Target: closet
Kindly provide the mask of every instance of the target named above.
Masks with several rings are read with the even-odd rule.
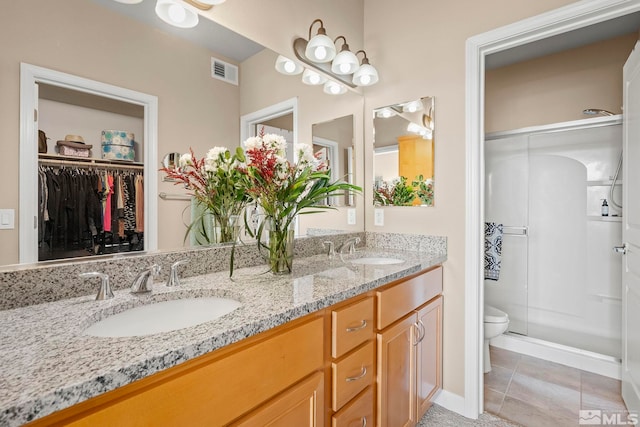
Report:
[[[38,157],[37,179],[38,189],[37,227],[38,261],[73,258],[145,250],[144,192],[144,147],[139,141],[144,141],[144,110],[142,106],[76,90],[40,83],[38,91],[38,128],[46,134],[46,153],[41,147]],[[119,160],[105,159],[102,146],[105,142],[105,132],[113,133],[112,129],[125,130],[132,140],[131,154],[135,153],[135,157]],[[78,151],[64,151],[59,143],[70,135],[79,135],[86,144]]]
[[[52,156],[40,155],[38,173],[38,253],[40,261],[55,259],[144,250],[144,182],[142,165],[118,165],[107,161],[89,160],[84,162],[79,160],[60,160]]]

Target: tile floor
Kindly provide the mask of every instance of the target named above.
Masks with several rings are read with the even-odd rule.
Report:
[[[601,410],[609,414],[622,410],[622,420],[626,420],[626,409],[620,394],[620,381],[540,359],[497,348],[491,347],[491,355],[492,371],[484,375],[484,405],[485,411],[526,427],[558,427],[579,425],[579,410]]]

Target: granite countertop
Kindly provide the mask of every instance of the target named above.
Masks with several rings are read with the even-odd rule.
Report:
[[[358,265],[318,255],[294,260],[294,274],[274,277],[264,266],[238,269],[231,280],[226,271],[182,279],[179,287],[169,287],[156,283],[151,295],[133,295],[128,290],[116,291],[114,300],[96,301],[93,295],[19,308],[0,312],[0,426],[16,426],[65,408],[212,351],[373,289],[397,279],[444,262],[447,254],[390,250],[366,249],[349,257],[372,257],[386,256],[406,260],[401,264],[379,265]],[[243,304],[238,309],[213,321],[180,330],[141,337],[103,338],[83,335],[82,331],[95,321],[131,307],[157,301],[194,296],[215,296],[235,298]]]

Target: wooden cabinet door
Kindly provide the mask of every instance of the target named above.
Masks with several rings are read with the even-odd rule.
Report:
[[[289,427],[293,426],[300,427],[322,427],[324,423],[324,377],[322,373],[316,373],[251,413],[231,426],[256,427]]]
[[[430,400],[436,391],[442,387],[442,378],[441,378],[442,366],[442,295],[423,307],[417,310],[418,321],[421,338],[416,347],[417,388],[417,418],[419,420],[424,415],[431,405]]]
[[[401,427],[414,426],[416,422],[416,394],[415,339],[417,315],[413,313],[377,334],[378,370],[377,415],[377,426],[382,427]]]

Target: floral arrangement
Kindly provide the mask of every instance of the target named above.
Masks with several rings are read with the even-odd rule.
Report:
[[[255,232],[259,249],[267,249],[271,272],[284,273],[290,272],[293,254],[292,227],[295,215],[314,213],[334,207],[322,204],[329,196],[343,195],[349,191],[361,191],[359,187],[340,181],[330,182],[331,173],[329,169],[313,155],[312,147],[307,144],[295,144],[294,149],[296,162],[292,163],[286,157],[286,141],[281,135],[268,134],[249,138],[244,143],[246,155],[246,174],[249,184],[246,190],[248,196],[257,202],[262,209],[265,217]],[[263,241],[262,236],[265,230],[270,234],[268,243]]]
[[[244,155],[242,150],[239,146],[233,156],[227,147],[212,147],[203,159],[197,159],[192,149],[181,156],[177,166],[173,168],[162,168],[168,177],[187,188],[204,209],[203,214],[188,226],[187,237],[194,227],[199,226],[201,234],[207,236],[204,222],[207,213],[214,217],[217,234],[213,242],[235,242],[239,225],[238,219],[249,200],[247,195],[246,175],[243,170]]]

